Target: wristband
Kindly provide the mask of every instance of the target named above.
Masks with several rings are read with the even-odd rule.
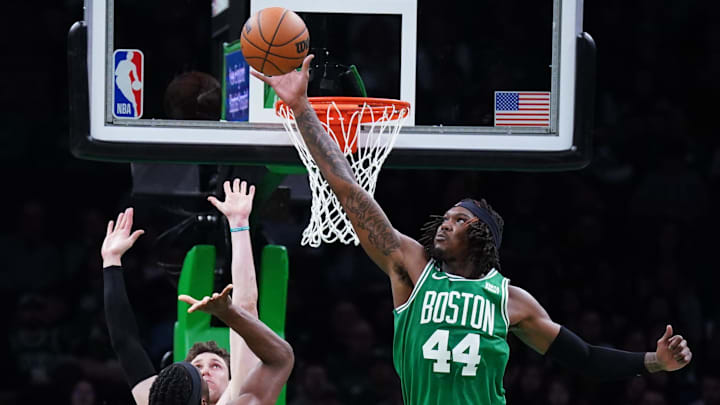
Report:
[[[232,227],[230,228],[230,232],[237,232],[249,230],[249,226],[241,226],[239,227]]]

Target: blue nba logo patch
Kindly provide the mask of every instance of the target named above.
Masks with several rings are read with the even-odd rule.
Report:
[[[117,118],[125,118],[138,119],[142,116],[143,110],[143,87],[144,74],[143,70],[144,62],[144,54],[139,50],[120,49],[114,51],[114,70],[113,79],[114,83],[113,98],[113,116]]]

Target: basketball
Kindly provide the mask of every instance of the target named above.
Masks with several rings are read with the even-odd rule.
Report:
[[[243,26],[241,37],[241,47],[243,55],[250,66],[266,75],[278,75],[290,72],[301,65],[309,49],[309,33],[303,20],[293,11],[280,7],[269,7],[261,10],[250,17]]]

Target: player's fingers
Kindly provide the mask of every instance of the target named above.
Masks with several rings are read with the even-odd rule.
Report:
[[[135,242],[140,236],[144,234],[144,230],[135,230],[137,231],[133,232],[130,238],[131,238],[132,243],[136,243]]]
[[[212,299],[215,299],[221,295],[217,292],[215,292],[214,294],[213,292]]]
[[[219,200],[214,196],[208,196],[207,199],[211,204],[217,208],[219,208]]]
[[[689,349],[688,350],[687,348],[680,352],[680,353],[676,354],[673,356],[675,360],[682,363],[687,362],[690,360],[692,355]]]
[[[196,300],[188,310],[189,313],[202,308],[203,307],[205,307],[208,303],[210,299],[207,295],[204,298],[200,300]]]
[[[118,222],[117,227],[120,229],[125,229],[126,225],[126,222],[128,214],[127,209],[122,213],[122,217]]]
[[[223,184],[223,186],[226,197],[227,199],[227,195],[228,195],[232,192],[231,188],[230,181],[225,181]]]
[[[106,234],[106,237],[110,235],[111,232],[112,234],[114,223],[113,219],[112,221],[111,219],[108,223]]]
[[[198,302],[197,300],[190,296],[188,295],[182,294],[178,296],[178,300],[184,302],[188,304],[193,305]]]
[[[311,61],[314,59],[314,55],[312,54],[308,54],[303,61],[302,68],[302,72],[305,73],[309,72],[309,69]]]
[[[250,74],[255,77],[268,84],[270,84],[268,77],[267,77],[261,73],[253,69],[251,69]]]
[[[115,222],[115,230],[121,229],[122,224],[122,220],[124,217],[124,212],[120,212]]]
[[[255,186],[253,185],[252,184],[249,188],[248,195],[251,199],[254,198],[255,190]]]
[[[672,337],[668,340],[669,344],[668,347],[671,349],[673,349],[677,347],[682,341],[684,341],[683,337],[681,335],[677,335]]]
[[[122,223],[120,224],[119,225],[121,229],[128,229],[128,218],[131,218],[132,212],[129,208],[126,208],[126,209],[123,214]]]
[[[667,324],[665,332],[662,337],[658,340],[658,343],[666,343],[672,334],[673,332],[672,326]]]
[[[236,183],[239,182],[239,191],[242,196],[246,195],[247,191],[247,182],[245,181],[240,182],[239,179],[236,179]]]
[[[134,209],[131,207],[126,209],[126,212],[125,225],[124,225],[128,230],[132,228],[134,212]]]
[[[680,353],[689,350],[688,346],[687,345],[687,341],[685,340],[683,340],[677,344],[673,351],[677,353]]]
[[[233,286],[232,284],[228,284],[222,291],[220,294],[224,296],[227,296],[233,288]]]

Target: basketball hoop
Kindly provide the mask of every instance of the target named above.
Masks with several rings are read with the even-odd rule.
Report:
[[[404,121],[409,114],[410,103],[398,100],[361,97],[310,97],[309,101],[329,135],[334,139],[349,162],[358,184],[370,194],[374,195],[377,179],[382,165],[393,147]],[[304,230],[301,244],[317,247],[323,242],[328,243],[339,241],[345,244],[359,244],[359,240],[340,203],[327,182],[322,176],[298,129],[293,111],[280,99],[275,106],[276,114],[282,118],[285,127],[303,163],[307,169],[312,197],[310,224]]]

